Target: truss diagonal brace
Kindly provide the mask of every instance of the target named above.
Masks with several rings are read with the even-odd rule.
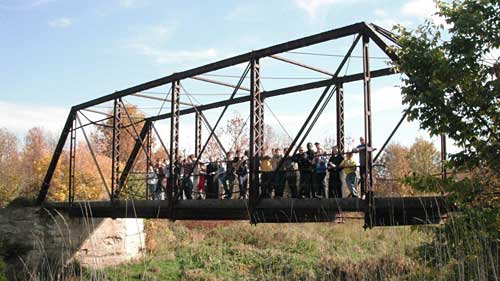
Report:
[[[69,133],[70,132],[73,121],[76,117],[76,112],[74,108],[72,108],[69,113],[60,137],[57,144],[50,163],[46,173],[40,190],[37,197],[36,201],[37,205],[41,205],[45,201],[50,185],[51,181],[59,160],[60,156],[62,152]]]
[[[121,174],[119,182],[119,187],[117,191],[116,189],[116,195],[119,195],[121,191],[125,185],[127,178],[135,162],[138,153],[142,146],[142,142],[146,137],[149,132],[149,127],[151,127],[151,121],[147,120],[145,120],[145,122],[139,134],[139,136],[136,140],[133,147],[128,159]]]
[[[223,109],[219,116],[219,117],[213,128],[212,128],[208,138],[201,150],[199,154],[200,154],[198,158],[196,158],[196,160],[194,164],[195,168],[197,166],[201,157],[201,156],[205,150],[211,138],[215,133],[215,131],[217,128],[228,107],[229,107],[229,104],[226,104]],[[245,69],[243,74],[240,78],[236,87],[233,91],[228,101],[231,101],[235,96],[239,88],[247,75],[250,68],[250,63]],[[195,170],[191,170],[191,173],[187,176],[190,177],[192,173]],[[198,111],[197,108],[196,111]],[[180,116],[180,111],[179,114]]]

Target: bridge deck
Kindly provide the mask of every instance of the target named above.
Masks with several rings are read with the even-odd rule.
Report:
[[[72,206],[66,202],[48,202],[43,205],[44,208],[68,212],[71,216],[82,217],[139,218],[163,218],[177,220],[249,220],[251,216],[249,208],[248,200],[228,200],[208,199],[206,200],[184,200],[176,202],[175,206],[171,209],[166,200],[117,200],[113,202],[107,201],[86,201],[74,202]],[[261,223],[272,222],[288,223],[295,222],[333,222],[340,212],[361,212],[369,214],[368,201],[352,198],[334,199],[264,199],[258,204],[253,216],[253,221]],[[425,197],[389,197],[375,198],[372,213],[372,226],[381,225],[401,225],[439,223],[441,219],[452,208],[445,201],[445,197],[435,196],[427,196]]]

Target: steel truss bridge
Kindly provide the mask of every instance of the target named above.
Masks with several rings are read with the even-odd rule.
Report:
[[[252,223],[275,222],[332,222],[340,212],[364,212],[366,226],[426,224],[437,223],[451,210],[444,197],[374,197],[372,166],[405,118],[405,113],[375,156],[371,150],[364,150],[368,169],[365,184],[368,192],[365,200],[354,198],[302,199],[261,199],[259,195],[259,161],[264,153],[264,100],[274,97],[314,89],[324,89],[285,153],[285,157],[294,154],[307,136],[332,97],[336,98],[336,141],[341,154],[345,148],[344,123],[344,84],[362,80],[364,100],[364,138],[368,147],[372,147],[371,79],[396,74],[396,70],[390,67],[372,70],[370,66],[369,43],[373,42],[391,61],[397,62],[398,58],[393,50],[399,46],[394,34],[376,25],[361,22],[246,53],[144,83],[73,106],[70,111],[51,160],[36,202],[47,208],[67,211],[70,215],[77,216],[124,218],[130,217],[147,218],[165,218],[173,220],[248,220]],[[221,149],[225,150],[215,131],[229,106],[244,103],[250,104],[249,129],[249,199],[220,200],[216,199],[194,200],[177,200],[179,178],[169,181],[167,200],[141,200],[122,197],[127,188],[127,181],[139,153],[145,153],[148,163],[152,163],[151,154],[151,138],[155,134],[168,155],[170,163],[174,163],[179,155],[179,121],[182,115],[195,114],[195,154],[199,160],[203,155],[211,138],[216,139]],[[109,197],[108,201],[75,201],[75,169],[76,133],[78,129],[82,131]],[[353,36],[354,40],[334,72],[282,57],[283,53],[318,44],[343,38]],[[261,59],[272,58],[300,68],[325,75],[324,79],[265,91],[261,83]],[[89,125],[104,126],[103,122],[112,120],[112,134],[111,185],[107,183],[84,128]],[[197,105],[180,101],[182,87],[181,81],[192,79],[232,89],[232,93],[228,99],[211,103]],[[56,168],[69,137],[69,163],[68,202],[45,202]],[[127,110],[123,98],[132,96],[170,104],[170,112],[148,116],[136,121]],[[246,68],[236,85],[208,78],[206,74],[246,63]],[[340,75],[358,44],[362,50],[362,72],[346,75]],[[135,142],[125,165],[121,167],[119,162],[124,153],[120,146],[120,138],[125,132],[133,136]],[[155,126],[155,122],[166,119],[170,120],[169,145],[167,149]],[[147,95],[143,92],[164,85],[170,86],[170,99]],[[222,111],[214,126],[210,125],[203,112],[222,107]],[[96,111],[93,107],[112,102],[112,114]],[[89,120],[83,112],[91,112],[103,114],[105,119]],[[202,143],[202,123],[208,128],[209,134],[206,142]],[[442,136],[441,158],[446,157],[445,140]],[[249,92],[246,96],[237,95],[238,90]],[[249,76],[250,85],[242,85]],[[170,165],[170,175],[174,174],[173,165]],[[443,166],[442,177],[446,177],[446,171]],[[124,125],[126,119],[130,124]]]

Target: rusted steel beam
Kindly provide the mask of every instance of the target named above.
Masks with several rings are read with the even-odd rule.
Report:
[[[287,87],[279,89],[262,92],[264,99],[272,97],[314,89],[320,88],[340,83],[345,83],[363,80],[363,73],[360,73],[322,80],[294,86]],[[226,100],[197,106],[198,111],[204,111],[229,105],[242,103],[251,101],[251,95],[236,97],[232,99]],[[390,75],[395,73],[392,68],[383,68],[385,69],[376,70],[371,72],[371,76],[372,78]],[[171,113],[166,113],[146,118],[152,121],[166,119],[171,117]],[[180,110],[180,115],[195,113],[197,109],[191,108]]]
[[[223,86],[235,89],[237,88],[239,90],[250,91],[250,89],[245,87],[238,87],[235,85],[230,84],[228,83],[215,80],[202,77],[198,76],[193,76],[195,77],[189,77],[192,79],[206,82]]]
[[[377,46],[394,62],[398,62],[399,58],[392,50],[382,39],[370,24],[365,24],[365,29],[364,33],[372,39]]]
[[[271,55],[270,57],[277,60],[281,61],[298,66],[304,68],[320,73],[330,76],[335,76],[333,73],[311,66],[286,58],[276,55]]]
[[[173,208],[178,196],[180,181],[180,175],[175,173],[175,164],[178,159],[179,155],[179,130],[180,116],[179,112],[180,108],[180,92],[181,88],[180,81],[172,81],[171,90],[171,94],[172,98],[171,103],[171,112],[173,116],[170,120],[170,142],[169,167],[168,165],[170,178],[167,183],[167,198],[169,205],[168,213],[171,219],[174,219]]]
[[[62,152],[67,139],[69,133],[73,124],[73,121],[76,115],[76,110],[72,107],[67,118],[63,129],[60,137],[57,144],[50,163],[46,173],[40,190],[37,197],[37,204],[41,204],[45,201],[48,191],[50,187],[51,180],[57,166],[60,156]]]
[[[113,117],[113,114],[106,113],[99,111],[86,108],[87,109],[81,109],[81,110],[93,113],[104,115],[109,117]]]
[[[344,91],[343,84],[338,84],[336,87],[336,133],[337,131],[336,138],[336,145],[340,153],[344,153],[345,151],[345,129],[344,131],[345,120],[344,111],[345,113],[344,106]]]
[[[360,22],[354,24],[335,29],[283,43],[243,54],[188,70],[176,73],[154,80],[128,88],[124,90],[118,91],[75,106],[75,109],[82,109],[118,98],[147,90],[176,81],[210,72],[243,63],[248,62],[253,59],[265,57],[308,46],[335,39],[344,37],[361,32],[366,26],[365,22]]]
[[[249,209],[252,224],[257,222],[254,220],[256,208],[259,200],[259,189],[260,185],[259,174],[259,162],[264,155],[264,99],[262,93],[260,74],[260,65],[259,60],[251,60],[250,84],[252,91],[251,90],[250,111],[250,133],[249,156]]]
[[[250,220],[249,200],[229,200],[207,199],[205,200],[185,200],[177,201],[173,207],[173,214],[169,214],[169,202],[165,200],[117,200],[113,203],[106,201],[87,201],[83,202],[75,201],[72,206],[65,202],[44,203],[42,207],[48,209],[69,212],[70,216],[85,217],[90,213],[95,217],[138,218],[158,218],[171,219],[173,215],[176,220]],[[290,199],[264,199],[258,202],[254,214],[254,222],[262,223],[271,222],[289,223],[300,222],[329,222],[334,220],[337,213],[342,212],[366,212],[368,207],[365,200],[352,198],[312,199]],[[374,203],[376,207],[378,217],[374,219],[374,226],[391,225],[424,224],[435,223],[449,212],[456,211],[455,207],[447,202],[446,198],[441,196],[424,196],[422,197],[400,197],[396,198],[386,197],[375,198]]]
[[[158,97],[152,96],[141,94],[133,94],[133,96],[149,99],[154,100],[169,102],[171,102],[171,99],[167,99]],[[192,106],[196,106],[196,105],[191,103],[185,102],[180,101],[179,104],[183,105]]]
[[[107,183],[103,173],[102,169],[101,169],[95,153],[93,149],[90,141],[86,133],[84,128],[81,128],[81,130],[92,158],[101,178],[101,180],[110,199],[112,198],[112,194]],[[82,123],[78,115],[76,115],[76,119],[81,127]]]
[[[388,144],[392,138],[403,122],[406,118],[407,117],[408,111],[405,111],[403,115],[395,127],[391,132],[389,136],[384,143],[377,153],[373,160],[373,162],[376,162],[382,154]]]

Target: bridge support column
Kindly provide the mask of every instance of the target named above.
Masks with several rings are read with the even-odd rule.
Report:
[[[340,153],[344,153],[345,147],[344,115],[344,93],[343,84],[341,83],[336,85],[336,123],[337,127],[336,138],[337,138],[336,143],[338,149]]]
[[[202,121],[203,123],[201,112],[196,112],[195,117],[195,156],[198,158],[202,148]]]
[[[174,214],[174,203],[176,199],[177,201],[179,190],[179,176],[175,172],[175,164],[178,158],[179,154],[179,125],[180,113],[179,115],[180,107],[180,81],[177,80],[172,83],[171,96],[171,111],[172,115],[171,119],[170,136],[170,140],[169,171],[170,179],[168,182],[167,198],[169,203],[169,208],[170,218],[175,221]]]
[[[366,192],[366,199],[368,203],[367,211],[365,213],[365,227],[372,227],[374,224],[375,212],[376,208],[374,203],[374,199],[372,170],[373,166],[372,151],[373,146],[372,139],[372,126],[371,95],[371,77],[369,63],[369,36],[365,33],[362,38],[363,42],[362,46],[363,66],[364,106],[364,136],[366,149],[364,150],[365,156],[365,166],[366,170],[364,184],[363,188]]]
[[[113,119],[112,150],[112,159],[111,182],[111,192],[112,196],[111,201],[117,196],[116,192],[120,189],[119,172],[120,174],[120,137],[122,124],[121,119],[121,100],[115,98],[114,103],[113,115]]]
[[[250,149],[249,154],[250,164],[249,193],[250,215],[251,213],[250,219],[251,223],[256,223],[254,216],[255,208],[259,200],[260,179],[259,178],[259,162],[263,155],[264,151],[264,100],[262,94],[260,79],[260,68],[259,59],[251,60],[251,75],[250,79],[251,87],[250,114]]]
[[[70,134],[70,141],[69,162],[69,167],[68,188],[68,201],[70,205],[73,203],[74,199],[74,195],[75,191],[74,187],[75,179],[75,170],[76,148],[76,119],[74,115]]]

